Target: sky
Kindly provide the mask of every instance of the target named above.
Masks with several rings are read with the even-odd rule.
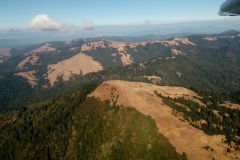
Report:
[[[0,39],[8,39],[32,37],[41,37],[45,36],[45,40],[50,37],[65,37],[65,39],[88,36],[128,35],[130,32],[139,31],[134,34],[149,34],[145,30],[151,31],[157,28],[151,28],[154,25],[182,23],[183,22],[209,21],[213,21],[226,19],[226,17],[219,16],[218,13],[220,6],[225,0],[144,0],[0,0]],[[150,28],[133,28],[134,27],[127,28],[124,26],[139,26],[141,25],[150,26]],[[124,28],[116,28],[116,26],[121,26]],[[176,32],[176,30],[172,30],[172,32]],[[162,32],[158,32],[158,34],[162,34]],[[150,33],[154,35],[153,31]],[[227,19],[231,19],[228,16]]]
[[[120,25],[146,23],[154,23],[173,22],[180,21],[203,20],[220,19],[217,13],[221,4],[225,1],[223,0],[211,0],[207,1],[203,0],[38,0],[40,1],[34,0],[0,0],[0,29],[19,29],[32,28],[27,25],[32,19],[38,15],[46,15],[55,22],[78,26],[84,24],[84,21],[90,22],[95,25]]]

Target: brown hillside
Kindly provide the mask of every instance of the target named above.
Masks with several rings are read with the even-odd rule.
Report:
[[[50,44],[46,42],[43,46],[38,48],[31,51],[30,54],[35,53],[44,52],[49,51],[53,51],[57,49],[50,47]]]
[[[22,61],[18,64],[16,68],[19,69],[23,69],[26,67],[24,67],[26,63],[30,62],[32,65],[36,65],[36,63],[39,58],[36,54],[31,54],[33,55],[28,56]]]
[[[158,41],[145,42],[137,43],[131,42],[133,43],[127,42],[109,41],[104,41],[92,42],[86,43],[82,45],[81,50],[82,52],[91,50],[95,50],[98,48],[106,48],[106,43],[109,47],[116,48],[121,56],[121,58],[123,65],[128,65],[134,62],[134,61],[131,57],[131,55],[127,53],[126,46],[127,46],[134,49],[137,53],[136,47],[139,45],[146,46],[147,43],[160,43],[167,46],[173,45],[171,46],[177,46],[181,43],[188,45],[196,45],[187,39],[189,38],[180,38],[176,37],[172,40]],[[172,53],[176,55],[179,54],[186,54],[179,51],[176,49],[172,49]]]
[[[11,48],[0,48],[0,58],[3,57],[7,57],[11,56],[11,52],[10,54]]]
[[[32,86],[37,85],[36,81],[37,81],[36,77],[33,75],[37,72],[34,70],[33,71],[23,72],[16,73],[15,75],[21,76],[27,79],[28,81]]]
[[[172,45],[179,46],[180,42],[181,43],[188,45],[196,45],[194,43],[188,40],[188,38],[180,38],[176,37],[172,40],[165,40],[157,41],[155,42],[159,42],[163,44],[163,45],[170,46]]]
[[[11,48],[0,48],[0,63],[3,63],[4,61],[5,60],[9,57],[11,56],[11,52],[10,54]]]
[[[84,75],[91,72],[95,72],[99,71],[103,69],[102,65],[96,61],[93,60],[93,58],[82,53],[80,53],[68,59],[61,61],[60,61],[56,64],[52,64],[48,65],[47,70],[48,68],[47,77],[49,80],[51,85],[54,85],[54,82],[56,82],[58,76],[62,77],[63,80],[66,81],[70,79],[74,74],[78,74],[82,73],[82,75]]]
[[[176,117],[172,115],[172,109],[168,106],[163,103],[162,99],[153,94],[155,90],[165,96],[177,97],[181,96],[182,97],[194,99],[193,96],[197,96],[196,93],[185,88],[181,87],[158,86],[150,84],[134,82],[131,82],[116,80],[114,81],[107,81],[102,83],[94,92],[89,95],[89,97],[93,96],[102,100],[106,100],[117,101],[117,105],[129,106],[134,107],[141,112],[147,115],[151,116],[155,119],[160,132],[166,136],[172,144],[176,147],[176,151],[181,154],[184,152],[186,153],[189,159],[202,159],[200,160],[209,159],[234,159],[236,155],[239,156],[239,153],[226,153],[227,144],[221,143],[225,136],[209,136],[205,134],[201,131],[191,126],[186,123],[179,121]],[[212,149],[205,150],[207,149],[202,148],[207,146],[208,146]]]
[[[236,37],[240,37],[240,34],[236,35],[230,36],[220,36],[210,37],[206,37],[202,38],[202,39],[210,41],[215,41],[222,38],[228,38],[232,39]]]
[[[133,61],[131,58],[131,55],[126,52],[126,50],[125,46],[129,46],[131,48],[136,48],[136,46],[141,45],[145,46],[146,44],[146,42],[138,43],[119,42],[115,41],[97,41],[99,42],[94,42],[86,43],[82,45],[81,50],[82,52],[91,50],[95,49],[95,50],[100,47],[101,48],[106,48],[105,44],[103,43],[107,43],[109,47],[116,48],[121,56],[121,58],[123,65],[128,65],[134,62]]]

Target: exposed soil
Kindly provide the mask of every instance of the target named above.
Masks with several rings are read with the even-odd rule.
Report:
[[[46,42],[43,46],[38,48],[31,51],[30,54],[35,53],[44,52],[49,51],[53,51],[57,49],[49,47],[50,45],[50,44]]]
[[[155,42],[159,42],[167,46],[172,45],[180,46],[178,45],[181,43],[188,45],[196,45],[194,43],[188,40],[188,38],[180,38],[176,37],[172,40],[168,40],[158,41]]]
[[[240,153],[233,150],[229,153],[226,152],[227,144],[222,143],[222,139],[225,139],[224,136],[219,135],[215,136],[209,136],[205,134],[201,131],[181,121],[176,117],[172,115],[172,110],[170,107],[163,103],[162,99],[158,97],[154,94],[154,90],[155,90],[165,96],[177,97],[181,97],[185,95],[193,98],[198,95],[194,92],[182,87],[159,86],[143,83],[122,81],[118,80],[113,81],[107,81],[102,83],[94,92],[87,96],[93,96],[102,100],[117,101],[116,105],[129,106],[134,107],[141,112],[154,118],[159,129],[159,132],[168,138],[171,144],[172,144],[176,147],[176,151],[181,154],[184,152],[187,154],[188,158],[194,160],[199,159],[203,160],[208,159],[235,159],[236,156],[240,157]],[[204,149],[207,145],[212,149]]]
[[[121,56],[121,58],[123,65],[128,65],[132,63],[133,63],[133,61],[130,54],[127,54],[127,52],[125,46],[129,46],[130,48],[134,48],[139,45],[141,45],[145,46],[146,44],[146,42],[138,43],[119,42],[115,41],[105,41],[107,42],[109,47],[116,48]],[[100,41],[96,42],[86,43],[82,45],[82,49],[81,50],[82,52],[87,51],[94,49],[101,48],[106,48],[104,41]],[[116,56],[117,54],[118,53],[113,53],[112,56]]]
[[[28,81],[32,86],[37,85],[36,80],[37,80],[35,76],[33,75],[37,72],[34,70],[33,71],[23,72],[16,73],[15,75],[21,76],[27,79]]]
[[[113,57],[117,56],[117,53],[114,53],[110,55],[114,56]]]
[[[156,83],[161,81],[161,78],[157,76],[143,76],[146,78],[149,80],[151,80],[155,85]]]
[[[74,51],[80,48],[81,47],[72,47],[74,48],[70,48],[69,51]]]
[[[18,119],[15,117],[10,119],[9,119],[3,122],[2,122],[1,126],[4,127],[9,125],[16,121]]]
[[[213,110],[213,113],[218,117],[216,118],[220,118],[222,121],[223,117],[219,114],[219,111],[215,110]]]
[[[28,62],[29,62],[33,65],[36,65],[36,63],[39,58],[36,54],[33,54],[27,57],[22,61],[20,62],[16,68],[19,69],[24,69],[25,64]]]
[[[11,56],[11,52],[10,54],[11,48],[0,48],[0,57],[7,57]]]
[[[201,119],[200,121],[192,122],[192,123],[196,125],[200,128],[201,128],[202,124],[205,124],[203,123],[207,124],[207,122],[205,120]]]
[[[202,38],[209,41],[213,41],[217,40],[217,37],[204,37],[206,38]]]
[[[184,54],[185,56],[185,53],[183,53],[180,51],[176,49],[171,49],[172,53],[172,54],[176,55],[180,54]]]
[[[176,72],[176,73],[179,77],[183,76],[181,74],[181,72]]]
[[[65,40],[65,45],[67,45],[71,44],[71,41],[67,40],[66,42]]]
[[[211,37],[207,37],[203,38],[204,40],[213,41],[214,41],[221,38],[229,38],[234,39],[232,38],[239,37],[240,35],[239,33],[237,36],[233,35],[234,36],[223,36]]]
[[[106,46],[105,46],[103,41],[97,41],[99,42],[94,42],[86,43],[81,46],[81,50],[82,52],[87,51],[91,51],[89,50],[95,49],[96,50],[98,48],[106,48]]]
[[[139,69],[145,69],[146,67],[144,63],[139,63]]]
[[[109,41],[109,45],[110,47],[117,48],[119,52],[123,52],[126,53],[126,51],[125,46],[129,46],[131,48],[137,48],[135,47],[139,45],[146,46],[146,42],[136,43],[121,42],[115,41]]]
[[[131,55],[129,54],[119,53],[122,57],[121,56],[121,60],[123,64],[124,65],[129,65],[133,62],[131,58]]]
[[[239,109],[240,111],[240,105],[238,104],[232,103],[228,101],[224,101],[224,103],[219,105],[222,106],[233,109]]]

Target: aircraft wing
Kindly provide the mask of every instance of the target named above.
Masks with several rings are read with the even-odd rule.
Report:
[[[221,16],[235,16],[240,15],[240,0],[226,0],[221,6],[219,12],[217,13]]]

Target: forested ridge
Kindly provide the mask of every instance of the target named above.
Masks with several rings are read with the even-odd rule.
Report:
[[[65,95],[58,98],[35,104],[32,104],[28,107],[1,111],[0,122],[1,122],[0,137],[0,159],[89,159],[187,159],[185,154],[180,156],[176,151],[174,147],[170,144],[167,138],[160,134],[154,120],[150,116],[146,116],[142,114],[135,109],[130,107],[123,108],[118,106],[110,105],[109,102],[102,102],[94,98],[86,98],[87,95],[94,90],[97,85],[96,82],[85,86],[79,90]]]

